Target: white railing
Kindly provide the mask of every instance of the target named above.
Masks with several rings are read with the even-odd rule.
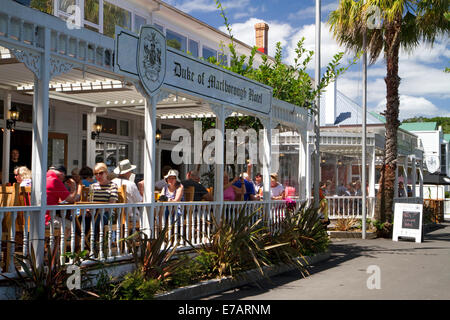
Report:
[[[361,196],[330,196],[326,198],[328,202],[328,215],[329,219],[352,218],[362,218],[362,202],[363,200]],[[366,197],[366,218],[372,218],[373,216],[375,205],[375,197]]]
[[[45,227],[45,248],[52,248],[59,245],[59,252],[63,255],[67,252],[78,253],[88,249],[90,258],[107,262],[111,262],[131,258],[131,250],[125,241],[119,241],[138,231],[143,231],[143,216],[148,214],[148,233],[152,238],[156,238],[161,230],[167,225],[169,243],[164,243],[165,247],[177,245],[180,249],[187,248],[207,243],[212,229],[212,217],[219,219],[223,216],[226,220],[235,221],[241,213],[247,215],[256,212],[251,222],[252,224],[261,218],[270,231],[276,230],[286,214],[286,202],[282,200],[276,201],[228,202],[186,202],[170,203],[166,202],[130,204],[78,205],[65,205],[49,206],[45,208],[50,218]],[[14,254],[18,253],[26,256],[31,248],[33,223],[32,215],[39,215],[43,208],[36,206],[28,207],[0,207],[0,236],[2,247],[0,255],[0,272],[14,273]],[[70,262],[66,257],[61,256],[61,263]],[[2,230],[2,224],[8,226],[8,230]],[[297,201],[297,209],[303,201]],[[21,225],[18,231],[16,225]]]

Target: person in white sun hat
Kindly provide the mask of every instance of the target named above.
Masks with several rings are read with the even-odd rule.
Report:
[[[135,170],[136,166],[131,164],[131,162],[127,159],[120,161],[119,165],[113,171],[118,177],[112,180],[119,188],[123,185],[125,185],[126,189],[127,203],[135,203],[142,202],[142,197],[135,183],[129,180],[132,174],[132,171]]]
[[[167,201],[173,201],[177,202],[179,201],[183,201],[184,188],[179,179],[177,170],[171,169],[164,177],[167,183],[167,185],[163,187],[161,191],[160,196],[164,196],[167,197]]]

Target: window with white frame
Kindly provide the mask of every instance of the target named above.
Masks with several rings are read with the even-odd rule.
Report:
[[[203,46],[202,55],[202,57],[206,60],[207,60],[212,57],[216,59],[217,61],[217,51],[206,46]]]
[[[166,39],[167,45],[171,47],[181,51],[186,52],[187,37],[186,37],[171,30],[167,29],[166,30]]]
[[[188,50],[191,55],[195,57],[198,57],[199,55],[199,44],[198,42],[191,39],[189,39],[189,46]]]

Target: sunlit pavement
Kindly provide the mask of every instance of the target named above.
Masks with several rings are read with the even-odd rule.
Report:
[[[262,289],[254,285],[250,285],[209,297],[204,299],[289,300],[310,300],[323,299],[352,300],[369,299],[373,300],[384,299],[393,300],[397,299],[406,300],[413,299],[428,300],[450,299],[450,222],[440,223],[439,228],[426,234],[422,243],[416,243],[412,240],[402,240],[395,242],[389,239],[375,239],[371,240],[353,239],[334,239],[330,247],[331,251],[331,259],[309,268],[310,276],[303,278],[299,271],[294,271],[282,274],[272,278],[271,282],[265,281],[261,283]]]

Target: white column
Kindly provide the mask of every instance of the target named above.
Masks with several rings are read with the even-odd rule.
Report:
[[[311,194],[312,187],[311,170],[312,172],[311,163],[312,165],[311,156],[311,146],[309,142],[309,135],[307,132],[306,139],[306,143],[305,141],[306,147],[306,157],[305,161],[306,169],[305,167],[306,173],[306,179],[305,184],[306,182],[306,188],[305,192],[307,201],[310,201],[312,195]]]
[[[403,186],[406,197],[408,197],[407,187],[408,183],[408,156],[406,156],[404,160],[403,173],[404,171],[404,182]]]
[[[307,139],[307,132],[302,132],[302,128],[298,128],[299,146],[299,157],[298,180],[298,189],[299,187],[298,194],[300,200],[307,199],[307,186],[306,182],[308,163],[307,165],[308,160],[307,147],[308,142]]]
[[[216,129],[219,131],[220,137],[215,137],[216,144],[215,145],[216,160],[215,167],[214,195],[214,201],[219,202],[223,202],[223,192],[224,164],[224,148],[225,126],[225,120],[229,112],[221,105],[211,105],[211,108],[216,116]]]
[[[5,91],[3,100],[4,112],[4,122],[3,129],[4,127],[3,138],[3,151],[2,174],[2,183],[5,184],[9,181],[9,176],[10,154],[10,131],[6,129],[6,120],[9,116],[9,111],[11,107],[11,92]]]
[[[415,156],[412,156],[412,197],[415,198],[416,196],[416,186],[417,174],[416,169],[417,171],[416,164],[416,160]]]
[[[47,202],[46,193],[46,179],[47,165],[48,143],[48,125],[49,103],[49,85],[50,75],[49,71],[50,55],[50,29],[44,28],[44,52],[41,57],[40,70],[40,78],[35,76],[34,81],[33,113],[32,154],[32,177],[33,185],[31,197],[31,205],[41,206],[40,211],[36,211],[31,214],[30,233],[30,239],[32,242],[38,265],[43,264],[45,240],[45,215]]]
[[[420,161],[419,170],[419,195],[421,199],[421,202],[423,202],[424,195],[423,188],[423,157]]]
[[[96,157],[96,140],[91,139],[91,133],[93,130],[93,126],[96,122],[96,116],[95,112],[88,112],[87,114],[86,141],[86,165],[93,169],[96,163],[95,159]]]
[[[375,147],[372,147],[371,156],[370,154],[369,171],[369,180],[368,178],[369,186],[369,197],[375,197],[375,176],[376,162]]]
[[[144,190],[143,201],[147,203],[154,203],[155,171],[155,143],[156,121],[156,114],[157,96],[146,97],[144,110],[145,114],[144,125],[144,133],[145,137],[144,142]],[[142,219],[143,231],[148,237],[152,237],[152,232],[154,225],[153,205],[149,207],[145,207]]]
[[[395,170],[395,174],[394,189],[394,198],[397,198],[398,196],[398,165],[397,165]]]
[[[260,119],[264,126],[262,146],[263,148],[262,152],[263,156],[262,162],[263,188],[263,199],[267,201],[271,199],[271,195],[270,176],[272,168],[272,126],[273,126],[271,118],[267,119]]]

